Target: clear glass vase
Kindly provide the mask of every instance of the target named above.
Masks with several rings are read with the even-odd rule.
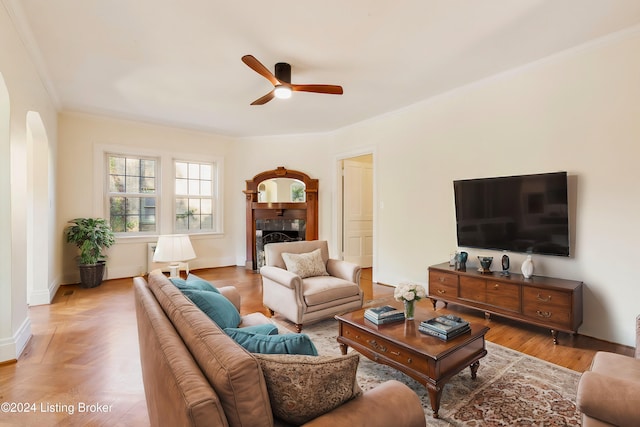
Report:
[[[415,300],[407,301],[409,300],[404,300],[404,309],[405,319],[408,320],[412,320],[414,319],[415,307]]]

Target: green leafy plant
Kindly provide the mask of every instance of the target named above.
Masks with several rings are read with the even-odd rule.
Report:
[[[111,246],[115,243],[115,236],[111,228],[105,219],[99,218],[78,218],[68,221],[71,225],[65,230],[66,234],[66,241],[75,244],[80,250],[80,265],[90,265],[95,264],[105,259],[102,250]]]

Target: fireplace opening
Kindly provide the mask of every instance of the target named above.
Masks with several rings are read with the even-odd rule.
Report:
[[[263,220],[256,220],[256,237],[255,235],[257,269],[266,264],[265,263],[264,245],[271,243],[305,240],[306,229],[305,220],[297,219],[267,219]]]

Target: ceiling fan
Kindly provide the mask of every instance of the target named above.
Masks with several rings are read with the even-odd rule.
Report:
[[[283,99],[290,97],[293,91],[309,92],[340,95],[343,94],[343,87],[336,85],[310,84],[291,84],[291,66],[287,63],[277,63],[275,66],[275,73],[271,73],[264,65],[251,55],[245,55],[241,58],[245,64],[268,80],[274,85],[274,89],[265,95],[255,100],[251,105],[262,105],[270,101],[275,97]]]

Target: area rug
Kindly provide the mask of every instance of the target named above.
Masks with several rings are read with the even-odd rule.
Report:
[[[476,427],[513,426],[580,426],[580,415],[576,407],[575,400],[579,373],[544,361],[487,341],[487,356],[481,359],[476,380],[472,380],[469,369],[464,370],[449,381],[444,388],[438,420],[433,418],[428,394],[424,386],[397,370],[374,362],[361,355],[357,378],[362,389],[366,391],[387,380],[394,379],[405,383],[420,396],[428,426],[455,426]],[[337,340],[337,321],[332,319],[305,326],[302,332],[309,335],[322,355],[341,355]],[[274,318],[280,329],[291,332],[285,322]]]

